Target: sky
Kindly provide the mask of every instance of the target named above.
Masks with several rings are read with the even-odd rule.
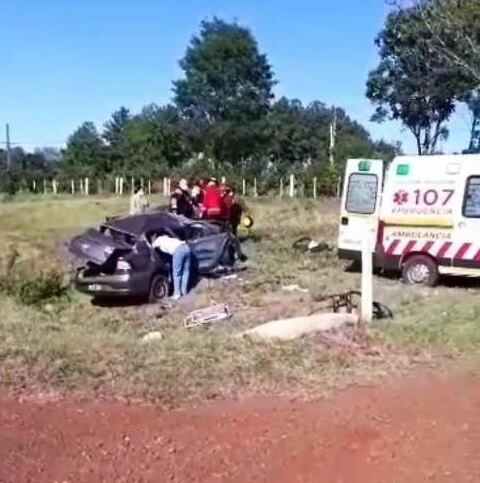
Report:
[[[306,103],[315,100],[344,107],[349,115],[367,126],[375,139],[400,140],[406,153],[415,152],[414,137],[397,122],[378,124],[369,121],[374,109],[365,96],[365,84],[369,70],[375,67],[377,60],[374,38],[381,29],[388,7],[383,0],[157,0],[0,0],[0,142],[5,142],[4,125],[10,123],[11,139],[28,150],[41,146],[63,146],[69,134],[84,121],[92,121],[100,128],[114,110],[123,105],[136,112],[149,103],[165,104],[172,98],[172,80],[183,76],[177,62],[183,55],[190,39],[198,31],[201,20],[215,16],[228,20],[235,20],[251,28],[262,52],[266,53],[276,75],[276,95],[299,99]],[[461,107],[450,123],[451,137],[440,147],[446,152],[461,151],[467,144],[469,127],[468,112]]]

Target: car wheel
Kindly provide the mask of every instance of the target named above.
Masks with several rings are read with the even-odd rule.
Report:
[[[150,289],[148,299],[149,303],[157,303],[169,295],[169,281],[167,277],[163,275],[157,275],[153,277],[150,285]]]
[[[431,287],[437,284],[439,277],[438,267],[434,260],[427,256],[423,255],[414,255],[407,259],[402,268],[402,277],[404,282],[410,285],[418,285],[429,286]]]

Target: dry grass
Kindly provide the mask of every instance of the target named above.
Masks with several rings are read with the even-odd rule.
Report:
[[[314,297],[343,289],[356,288],[359,276],[345,272],[337,259],[331,254],[302,254],[292,251],[291,246],[296,237],[306,235],[334,243],[336,235],[337,207],[333,200],[295,201],[262,198],[248,201],[256,223],[250,240],[244,248],[250,253],[249,269],[236,280],[204,281],[192,296],[166,312],[155,306],[101,307],[92,305],[89,298],[72,292],[69,297],[39,306],[24,306],[15,298],[0,294],[0,377],[5,386],[31,389],[42,387],[145,397],[167,405],[247,391],[266,391],[313,392],[355,380],[368,378],[407,361],[402,354],[422,350],[448,350],[449,355],[467,352],[480,346],[480,333],[477,329],[478,309],[475,302],[476,289],[470,291],[454,288],[419,293],[402,289],[393,281],[378,279],[376,294],[396,308],[398,316],[394,322],[376,324],[373,332],[377,343],[383,346],[383,356],[360,356],[351,351],[327,350],[313,338],[288,343],[264,344],[235,339],[230,336],[242,328],[279,317],[309,313],[320,308]],[[62,242],[74,233],[99,222],[107,215],[125,211],[128,199],[46,199],[4,202],[0,215],[0,243],[4,246],[13,245],[21,254],[23,263],[33,271],[59,265],[58,251]],[[237,312],[233,320],[215,327],[186,330],[181,322],[189,310],[216,302],[228,303]],[[142,335],[152,330],[161,330],[163,339],[146,344],[142,342]],[[282,285],[295,284],[309,289],[309,294],[284,292]],[[468,301],[459,312],[444,308],[461,298]]]

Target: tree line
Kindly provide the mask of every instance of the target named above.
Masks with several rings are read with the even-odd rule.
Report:
[[[266,55],[261,52],[254,36],[248,27],[214,18],[202,22],[198,34],[193,36],[180,63],[184,77],[173,82],[173,102],[162,106],[153,103],[144,107],[138,114],[121,106],[99,130],[92,122],[84,122],[69,137],[65,148],[59,152],[49,149],[26,153],[18,147],[12,151],[10,169],[0,180],[2,186],[17,187],[37,177],[77,178],[85,175],[101,178],[118,176],[151,178],[177,175],[204,176],[212,173],[232,179],[256,177],[265,189],[293,173],[298,179],[318,177],[320,191],[332,191],[347,157],[377,157],[389,160],[401,151],[400,144],[373,140],[368,131],[340,108],[316,100],[306,105],[296,99],[274,98],[274,88],[277,80]],[[464,102],[472,115],[465,152],[480,152],[480,2],[476,0],[387,0],[393,7],[375,41],[379,55],[379,64],[368,76],[365,93],[375,107],[374,121],[400,120],[415,138],[419,155],[439,152],[440,141],[448,138],[448,122],[458,106]],[[0,168],[6,172],[6,153],[0,149]]]
[[[277,81],[266,55],[261,53],[251,30],[237,23],[216,18],[202,22],[199,33],[192,38],[180,63],[184,76],[173,82],[173,98],[170,104],[162,106],[153,103],[144,107],[139,113],[131,113],[125,106],[116,110],[100,130],[91,122],[85,122],[70,135],[64,149],[54,158],[43,159],[41,150],[29,156],[17,148],[11,170],[14,183],[26,183],[37,175],[71,178],[84,176],[105,177],[118,175],[150,178],[175,175],[204,176],[212,173],[229,178],[255,177],[266,187],[278,184],[279,178],[294,174],[299,178],[317,176],[319,180],[319,189],[332,190],[347,157],[378,157],[390,159],[399,151],[400,145],[373,140],[368,131],[341,108],[314,101],[306,105],[296,99],[274,98],[273,90]],[[5,153],[0,152],[0,163],[5,164]]]

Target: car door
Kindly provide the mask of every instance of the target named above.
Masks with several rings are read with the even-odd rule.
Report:
[[[202,237],[189,242],[189,245],[193,254],[197,268],[200,273],[207,273],[212,271],[219,266],[223,255],[228,246],[230,235],[229,233],[221,233],[219,234],[211,235]]]
[[[371,238],[372,251],[374,248],[377,231],[384,167],[383,160],[352,159],[347,161],[342,195],[338,244],[339,252],[343,251],[346,255],[362,251],[362,241],[367,232]]]

